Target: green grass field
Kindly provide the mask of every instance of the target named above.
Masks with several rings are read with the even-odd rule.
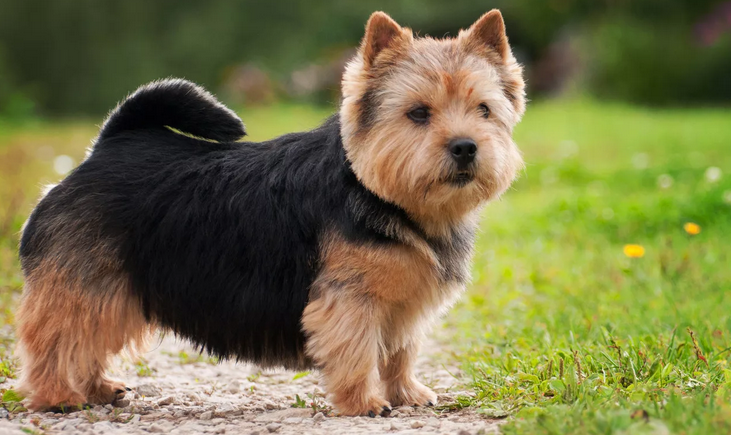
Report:
[[[473,273],[474,283],[463,303],[448,320],[460,336],[465,366],[472,375],[477,396],[468,402],[493,415],[516,414],[504,428],[505,433],[689,433],[706,434],[731,432],[731,367],[727,367],[731,353],[731,153],[731,111],[647,111],[629,107],[576,103],[568,104],[535,104],[515,134],[529,164],[524,176],[502,201],[487,207]],[[625,244],[639,244],[645,249],[642,258],[628,258],[623,250]],[[683,228],[688,222],[700,225],[701,233],[690,235]]]
[[[585,101],[533,103],[515,133],[528,165],[523,176],[502,200],[486,207],[469,291],[444,322],[455,343],[454,354],[462,363],[476,394],[444,407],[471,406],[493,418],[511,417],[502,429],[505,433],[558,434],[656,433],[703,434],[731,432],[731,202],[731,110],[650,110]],[[0,128],[0,305],[0,324],[12,324],[12,314],[22,283],[16,258],[17,232],[44,183],[60,179],[53,169],[54,156],[64,154],[79,162],[97,129],[92,123],[37,124]],[[329,111],[298,106],[280,106],[241,112],[252,139],[261,139],[296,129],[315,126]],[[7,353],[13,342],[8,327],[1,327],[0,376],[13,376],[14,366]],[[628,243],[641,246],[626,251]]]

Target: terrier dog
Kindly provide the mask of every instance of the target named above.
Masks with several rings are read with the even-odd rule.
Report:
[[[143,86],[112,110],[85,161],[43,197],[26,222],[19,248],[26,282],[17,322],[22,369],[21,390],[28,395],[31,409],[111,403],[129,389],[104,375],[111,357],[126,347],[135,349],[155,327],[165,328],[216,356],[294,369],[319,368],[333,404],[344,415],[387,415],[392,405],[435,405],[437,395],[417,380],[412,369],[425,331],[466,286],[479,209],[507,189],[524,163],[511,135],[525,108],[523,72],[510,51],[501,14],[494,9],[453,39],[418,38],[380,11],[370,17],[360,49],[343,74],[341,110],[318,128],[260,143],[238,141],[246,134],[241,120],[204,90],[185,80],[162,80]]]

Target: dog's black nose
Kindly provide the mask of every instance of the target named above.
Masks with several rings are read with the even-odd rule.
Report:
[[[449,144],[449,148],[452,156],[457,163],[459,170],[466,169],[469,164],[473,162],[477,151],[477,146],[473,140],[461,138],[452,140]]]

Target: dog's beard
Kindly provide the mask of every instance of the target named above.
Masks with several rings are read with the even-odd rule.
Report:
[[[464,170],[462,171],[456,171],[452,173],[445,179],[445,183],[447,183],[458,188],[462,188],[469,184],[475,180],[475,176],[474,171],[470,170]]]

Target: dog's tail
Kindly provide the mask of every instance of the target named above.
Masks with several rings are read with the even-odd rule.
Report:
[[[97,142],[113,137],[122,133],[136,130],[169,127],[199,137],[224,142],[236,141],[246,135],[244,125],[236,114],[221,103],[212,95],[201,87],[182,79],[166,79],[150,83],[139,88],[118,105],[108,116],[101,129]]]

